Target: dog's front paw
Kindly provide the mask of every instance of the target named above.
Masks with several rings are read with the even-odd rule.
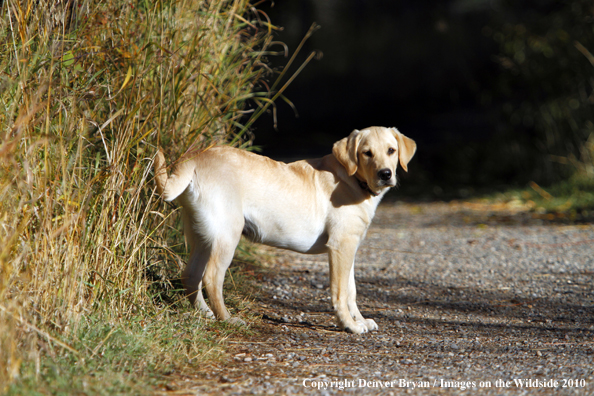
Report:
[[[363,322],[358,322],[361,323],[370,331],[374,331],[379,329],[379,327],[373,319],[364,319]]]
[[[361,322],[352,322],[354,323],[343,326],[344,330],[348,333],[357,334],[362,334],[368,332],[368,327],[364,324]]]

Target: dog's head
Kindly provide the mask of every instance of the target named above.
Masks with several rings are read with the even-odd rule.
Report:
[[[355,175],[359,181],[365,183],[370,191],[375,195],[385,188],[396,186],[396,169],[399,162],[403,169],[407,172],[407,165],[416,151],[416,142],[400,133],[396,128],[371,127],[361,130],[355,130],[347,137],[336,142],[333,147],[333,154],[345,168],[349,176]]]

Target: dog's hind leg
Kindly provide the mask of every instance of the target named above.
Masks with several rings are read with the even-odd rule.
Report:
[[[191,303],[208,317],[212,317],[215,315],[205,302],[202,292],[202,277],[210,255],[207,249],[199,249],[193,248],[191,253],[190,260],[184,270],[182,277],[182,282],[186,291],[186,293]]]
[[[232,261],[234,253],[241,236],[241,230],[244,228],[242,223],[240,229],[237,225],[226,230],[225,234],[216,236],[212,243],[212,248],[208,263],[206,267],[206,271],[202,280],[204,284],[209,300],[212,309],[217,319],[222,320],[229,320],[234,323],[243,323],[240,319],[232,318],[225,305],[223,294],[223,288],[224,278],[227,270]]]
[[[212,311],[205,302],[202,292],[202,278],[211,253],[209,244],[203,240],[200,236],[196,234],[191,225],[192,223],[187,215],[188,213],[184,209],[184,232],[187,244],[190,250],[190,258],[182,274],[182,281],[188,297],[191,303],[208,317],[213,317],[214,315]]]
[[[196,299],[195,306],[208,317],[210,318],[214,318],[214,314],[205,301],[203,296],[202,289],[202,282],[199,283],[198,289],[196,293]]]
[[[202,277],[210,255],[209,249],[204,247],[201,249],[194,245],[191,252],[190,259],[183,272],[182,277],[182,282],[186,291],[186,293],[190,301],[194,306],[202,311],[207,317],[213,317],[214,315],[212,311],[205,302],[202,292]]]

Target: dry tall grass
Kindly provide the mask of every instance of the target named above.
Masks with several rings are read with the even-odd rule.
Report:
[[[156,144],[163,145],[175,159],[189,147],[199,149],[214,143],[249,144],[240,122],[249,100],[263,108],[276,96],[262,84],[274,28],[263,14],[244,0],[172,0],[168,1],[66,0],[61,1],[7,0],[1,2],[0,37],[0,168],[0,384],[5,387],[19,378],[23,364],[34,365],[38,376],[44,358],[65,355],[94,358],[111,333],[96,345],[74,346],[80,327],[92,317],[114,325],[141,313],[151,317],[162,309],[151,296],[147,274],[164,261],[176,263],[174,249],[167,245],[173,232],[177,243],[183,239],[174,229],[173,211],[163,205],[153,193],[150,169]]]

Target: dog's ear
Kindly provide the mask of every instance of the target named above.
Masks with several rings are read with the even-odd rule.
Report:
[[[399,148],[399,160],[402,167],[408,173],[407,165],[414,155],[416,151],[417,146],[414,140],[407,137],[401,133],[395,128],[391,128],[393,133],[398,142]]]
[[[358,168],[358,161],[357,150],[361,135],[359,130],[354,130],[350,135],[334,143],[333,149],[332,151],[337,160],[344,166],[349,176],[351,176],[355,174]]]

